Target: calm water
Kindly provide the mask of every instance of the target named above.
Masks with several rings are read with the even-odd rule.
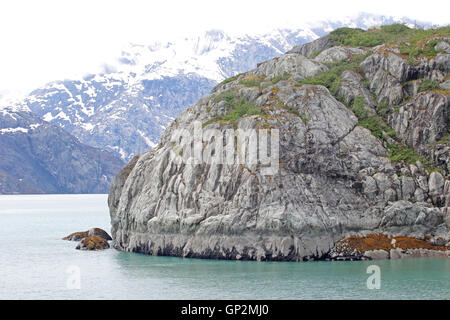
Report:
[[[62,241],[62,237],[75,231],[81,231],[93,227],[100,227],[109,231],[109,217],[105,195],[39,195],[35,196],[0,196],[0,299],[332,299],[450,299],[450,259],[424,259],[372,262],[319,262],[293,263],[222,261],[145,256],[140,254],[119,252],[113,249],[97,252],[75,251],[76,242]],[[365,270],[372,264],[377,264],[381,270],[381,289],[367,290],[366,282],[368,275]],[[70,289],[70,270],[80,270],[80,289]]]

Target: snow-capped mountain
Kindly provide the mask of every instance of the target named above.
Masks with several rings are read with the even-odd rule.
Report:
[[[59,127],[46,122],[30,111],[26,105],[18,103],[13,106],[0,108],[0,194],[5,193],[100,193],[107,192],[112,180],[123,165],[122,161],[115,157],[112,153],[88,146],[80,143],[78,139]]]
[[[344,26],[367,28],[371,26],[399,22],[415,23],[411,20],[366,14],[362,14],[355,18],[317,23],[296,29],[280,29],[266,34],[246,35],[231,35],[219,30],[213,30],[192,37],[177,39],[163,43],[131,44],[118,55],[117,61],[107,64],[103,73],[87,76],[83,79],[56,81],[34,91],[23,102],[34,112],[45,120],[66,130],[80,139],[83,143],[111,151],[124,160],[128,161],[135,155],[156,146],[163,130],[178,114],[202,96],[210,92],[214,85],[226,78],[251,69],[258,63],[280,55],[296,45],[311,41],[336,28]]]
[[[148,45],[131,45],[122,52],[115,65],[109,65],[110,72],[88,76],[83,79],[54,82],[32,92],[25,100],[30,109],[47,121],[63,128],[78,137],[83,143],[112,151],[125,160],[129,160],[135,155],[155,146],[164,128],[182,111],[200,97],[210,92],[214,85],[226,78],[255,67],[257,63],[281,54],[291,48],[296,44],[315,39],[315,34],[301,30],[278,30],[272,34],[259,37],[246,36],[233,38],[220,31],[214,30],[197,37],[181,39],[175,42],[159,43]]]

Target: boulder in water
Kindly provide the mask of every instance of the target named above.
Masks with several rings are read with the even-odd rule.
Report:
[[[82,239],[78,244],[76,248],[76,249],[81,250],[101,250],[110,248],[110,246],[106,240],[99,236],[95,235],[91,236],[89,236]]]
[[[105,231],[103,229],[97,228],[92,228],[87,231],[73,233],[63,238],[63,240],[75,241],[79,241],[86,237],[95,236],[97,236],[107,241],[112,240],[111,236]]]
[[[88,231],[83,231],[85,232],[75,232],[63,238],[62,239],[62,240],[75,241],[79,241],[88,236]]]

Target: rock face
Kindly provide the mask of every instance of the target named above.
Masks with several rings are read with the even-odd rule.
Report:
[[[331,63],[338,62],[340,61],[349,59],[352,55],[357,55],[365,53],[365,50],[358,48],[352,48],[337,46],[336,46],[325,50],[319,53],[314,59],[316,61],[323,63]]]
[[[108,242],[104,239],[98,236],[92,235],[94,236],[89,236],[82,239],[78,244],[76,248],[78,250],[101,250],[110,248]]]
[[[341,78],[341,82],[338,90],[338,94],[342,97],[347,105],[352,105],[354,102],[356,97],[360,97],[363,98],[366,111],[372,114],[375,114],[375,109],[376,103],[374,100],[372,95],[367,87],[363,83],[363,79],[361,75],[353,71],[346,70],[342,73]]]
[[[414,96],[411,101],[401,106],[398,112],[393,113],[389,118],[391,125],[402,138],[404,142],[414,148],[414,150],[421,154],[427,154],[429,151],[429,145],[434,143],[447,134],[447,126],[450,121],[450,95],[439,92],[422,92]]]
[[[425,249],[414,249],[404,250],[400,249],[396,248],[398,249],[391,249],[389,253],[390,259],[394,259],[415,258],[449,258],[450,256],[450,250],[446,251],[441,251]]]
[[[303,44],[295,47],[286,53],[294,53],[302,55],[309,58],[314,55],[319,53],[333,46],[334,42],[329,36],[325,36],[318,39],[309,43]]]
[[[292,50],[283,56],[260,64],[255,70],[240,75],[214,88],[211,94],[201,99],[178,117],[165,131],[157,147],[134,158],[114,180],[108,199],[115,247],[120,250],[159,255],[225,259],[269,260],[297,261],[327,258],[340,239],[351,235],[368,233],[402,235],[417,239],[434,238],[450,239],[448,224],[449,185],[448,171],[426,169],[420,161],[412,163],[393,153],[391,146],[414,149],[427,156],[432,148],[429,144],[441,140],[448,129],[448,114],[448,92],[441,92],[432,100],[432,92],[414,94],[408,105],[413,111],[402,117],[401,123],[409,122],[399,132],[398,137],[381,132],[358,113],[349,107],[356,96],[362,97],[369,114],[378,116],[378,105],[400,105],[408,95],[403,86],[404,82],[420,76],[442,81],[448,76],[448,56],[441,55],[418,66],[411,66],[402,57],[379,48],[370,52],[360,65],[360,73],[349,69],[340,75],[340,91],[344,96],[333,96],[325,86],[309,84],[303,80],[328,71],[331,66],[310,58],[314,50],[322,51],[335,45],[329,38],[325,38]],[[253,147],[270,144],[270,156],[277,156],[276,166],[268,171],[259,154],[258,161],[251,161]],[[378,124],[384,123],[381,116],[396,129],[401,109],[391,108],[377,118]],[[202,134],[199,149],[187,138],[199,130]],[[230,162],[210,162],[211,158],[231,155]],[[374,259],[386,256],[384,252],[369,253]],[[429,105],[423,106],[422,95],[430,95]],[[361,48],[347,48],[346,52],[363,52]],[[202,161],[196,161],[196,151],[203,155]],[[244,136],[254,132],[256,141]],[[441,112],[435,118],[429,108]],[[262,133],[270,133],[270,143]],[[349,55],[343,59],[354,59]]]

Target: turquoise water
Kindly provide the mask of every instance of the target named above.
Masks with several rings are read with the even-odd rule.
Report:
[[[62,237],[72,232],[85,230],[92,227],[99,227],[109,231],[109,217],[105,195],[22,195],[18,196],[0,196],[0,299],[450,299],[450,259],[425,259],[349,262],[308,262],[300,263],[225,261],[146,256],[140,254],[119,252],[113,249],[97,252],[75,251],[76,242],[62,241]],[[373,264],[379,265],[381,273],[381,289],[367,290],[367,267]],[[71,269],[79,271],[79,289],[73,288]]]

